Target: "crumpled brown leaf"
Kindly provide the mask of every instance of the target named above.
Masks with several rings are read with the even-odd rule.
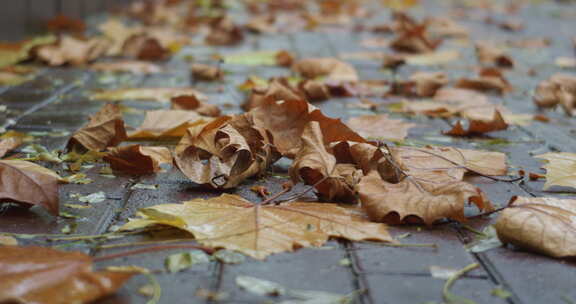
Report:
[[[238,115],[233,117],[223,116],[209,122],[197,125],[188,129],[186,133],[176,148],[175,162],[181,171],[194,182],[203,185],[218,189],[225,189],[235,187],[247,178],[263,173],[266,169],[280,157],[273,144],[272,136],[265,130],[256,126],[249,115]]]
[[[72,149],[76,147],[83,147],[84,149],[98,151],[115,146],[124,141],[127,137],[121,112],[119,106],[112,104],[107,104],[97,113],[90,117],[90,122],[86,125],[74,133],[68,142],[67,147],[68,149]]]
[[[306,125],[301,136],[302,140],[301,148],[296,155],[293,163],[290,169],[290,174],[293,181],[298,182],[302,181],[308,185],[314,185],[320,199],[327,201],[335,201],[351,203],[356,202],[356,197],[354,187],[362,175],[361,171],[356,169],[354,165],[348,164],[337,164],[336,159],[327,149],[324,143],[322,131],[318,122],[312,121]]]
[[[540,83],[536,89],[534,99],[533,99],[536,105],[543,108],[551,108],[560,105],[568,115],[572,115],[572,112],[576,104],[576,76],[568,74],[554,74],[548,79]]]
[[[401,120],[388,118],[390,117],[385,114],[381,114],[377,115],[365,115],[351,118],[345,123],[361,136],[370,139],[383,139],[395,141],[403,141],[407,135],[409,129],[416,125]]]
[[[110,166],[114,171],[118,171],[129,174],[141,175],[154,173],[160,171],[160,164],[167,163],[172,163],[172,156],[170,150],[165,147],[154,147],[134,145],[113,148],[102,158],[111,165]]]
[[[176,96],[171,98],[171,108],[175,110],[181,110],[192,111],[196,112],[201,115],[212,117],[220,116],[221,110],[217,106],[198,99],[197,95],[182,95],[180,96]]]
[[[108,90],[92,94],[90,98],[94,100],[120,101],[127,100],[157,101],[158,102],[168,103],[173,97],[194,95],[199,101],[205,102],[208,100],[207,96],[194,89],[185,87],[183,88],[129,88]]]
[[[547,197],[516,197],[511,200],[512,205],[508,208],[502,211],[495,225],[496,230],[499,238],[503,243],[510,243],[525,249],[542,253],[556,258],[576,256],[576,221],[576,200]]]
[[[179,138],[185,135],[187,129],[193,126],[205,123],[210,120],[208,118],[204,117],[193,111],[177,110],[154,110],[152,111],[147,111],[143,122],[137,129],[129,133],[128,137],[130,140],[153,139],[160,139]]]
[[[127,72],[135,74],[150,74],[159,73],[163,71],[161,67],[155,64],[148,62],[143,61],[139,61],[123,60],[125,61],[106,62],[102,62],[96,63],[91,65],[90,68],[97,71],[112,72]]]
[[[147,34],[138,34],[132,36],[124,41],[122,48],[122,54],[127,57],[134,58],[139,60],[150,61],[157,61],[165,59],[170,55],[170,51],[164,47],[162,45],[156,38],[152,37]]]
[[[366,240],[388,242],[393,242],[384,224],[371,223],[357,213],[355,209],[339,207],[337,204],[305,202],[291,202],[278,205],[262,205],[248,201],[236,195],[224,194],[218,197],[210,199],[196,199],[178,204],[162,204],[140,210],[141,219],[132,219],[120,229],[127,230],[139,229],[159,224],[171,226],[192,233],[197,241],[206,246],[236,250],[257,259],[264,259],[271,254],[294,250],[298,248],[322,246],[331,236],[355,241]]]
[[[107,271],[93,272],[92,267],[92,258],[80,252],[73,252],[61,251],[43,247],[27,247],[5,246],[0,248],[0,303],[38,303],[49,304],[72,303],[88,303],[111,294],[120,288],[135,273]]]
[[[95,60],[104,55],[108,47],[107,40],[97,37],[86,40],[82,40],[66,35],[61,37],[58,41],[53,44],[43,45],[36,47],[34,52],[36,57],[52,66],[58,66],[66,64],[79,65],[83,65]]]
[[[268,86],[260,86],[252,83],[250,79],[246,82],[250,82],[251,91],[249,96],[243,107],[246,111],[257,107],[264,103],[264,101],[268,99],[279,100],[296,100],[305,99],[305,96],[300,91],[296,90],[289,84],[287,79],[283,78],[275,78],[270,80]]]
[[[207,81],[214,81],[223,79],[224,74],[219,66],[215,66],[204,64],[197,63],[192,65],[191,69],[194,80]]]
[[[477,59],[482,64],[504,68],[514,68],[514,62],[511,57],[506,54],[501,50],[491,45],[483,43],[477,43],[475,47]]]
[[[437,90],[438,90],[448,83],[448,78],[444,72],[417,72],[410,76],[410,80],[394,82],[391,86],[390,95],[400,95],[410,97],[430,97],[434,96]]]
[[[292,70],[298,73],[304,77],[312,79],[318,77],[326,77],[327,80],[342,81],[349,81],[354,82],[359,80],[359,78],[356,69],[350,64],[334,58],[306,58],[298,61],[292,65]]]
[[[0,202],[14,202],[19,203],[27,207],[34,205],[40,205],[54,215],[59,215],[59,210],[58,183],[61,177],[53,171],[33,163],[27,161],[15,160],[0,160],[0,180],[3,180],[0,184]]]

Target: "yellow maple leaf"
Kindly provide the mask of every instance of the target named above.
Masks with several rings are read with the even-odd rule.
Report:
[[[139,210],[140,219],[132,219],[121,229],[126,230],[138,229],[158,224],[172,226],[192,233],[201,244],[208,246],[236,250],[257,259],[264,259],[270,254],[288,251],[303,247],[321,246],[331,237],[338,237],[353,240],[371,240],[388,242],[392,241],[385,224],[372,223],[360,216],[354,209],[341,207],[335,204],[326,203],[292,202],[279,205],[265,205],[255,204],[236,195],[224,194],[218,197],[209,199],[196,199],[177,204],[163,204]]]

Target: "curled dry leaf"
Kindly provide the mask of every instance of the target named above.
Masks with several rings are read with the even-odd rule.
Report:
[[[359,78],[356,69],[350,64],[334,58],[309,58],[297,61],[292,67],[292,70],[298,73],[304,77],[312,79],[318,77],[326,77],[327,80],[344,81],[350,81],[354,82],[359,80]]]
[[[281,100],[276,100],[271,97],[263,100],[260,106],[251,110],[248,115],[252,116],[256,126],[269,131],[273,135],[278,151],[284,155],[292,158],[299,150],[301,146],[301,136],[306,125],[311,121],[317,121],[322,129],[323,137],[325,144],[340,141],[367,142],[367,141],[349,128],[338,119],[333,119],[325,116],[322,112],[311,105],[303,99]]]
[[[516,197],[512,199],[512,205],[501,213],[495,225],[496,230],[499,238],[503,243],[510,243],[517,246],[558,258],[576,256],[576,224],[575,220],[576,216],[576,200],[545,197],[536,198],[534,197]]]
[[[506,54],[501,50],[491,45],[483,43],[478,43],[475,47],[477,59],[481,64],[499,67],[502,68],[512,68],[514,65],[514,61]]]
[[[568,74],[555,74],[548,79],[540,83],[536,89],[534,99],[535,104],[540,107],[547,108],[554,107],[560,104],[568,115],[572,115],[572,112],[576,104],[576,76]]]
[[[127,57],[134,58],[139,60],[152,61],[156,61],[166,59],[170,55],[170,51],[162,46],[160,42],[156,38],[152,37],[147,34],[138,34],[132,36],[124,41],[122,48],[122,54]]]
[[[199,100],[196,95],[183,95],[181,96],[176,96],[171,98],[171,108],[175,110],[181,110],[192,111],[196,112],[201,115],[212,117],[220,116],[221,110],[215,105]]]
[[[450,131],[442,132],[447,135],[456,136],[466,136],[477,135],[491,132],[504,130],[508,128],[508,125],[499,111],[495,109],[494,114],[492,119],[488,121],[484,120],[477,120],[471,119],[469,120],[468,129],[464,129],[462,125],[461,121],[457,121]]]
[[[10,137],[0,140],[0,158],[4,157],[7,153],[15,149],[20,146],[23,142],[21,138],[17,137]]]
[[[154,101],[168,103],[173,97],[182,96],[187,96],[194,95],[199,101],[206,102],[208,98],[203,94],[192,88],[128,88],[126,89],[121,89],[109,90],[95,93],[91,95],[91,99],[96,100],[116,101],[131,100]]]
[[[269,99],[276,100],[282,100],[286,101],[295,100],[305,100],[305,96],[299,91],[293,88],[286,78],[275,78],[270,80],[269,84],[260,85],[249,79],[247,83],[252,89],[248,98],[243,107],[244,109],[249,110],[258,107],[263,104]]]
[[[414,126],[414,124],[405,122],[401,120],[389,118],[387,114],[381,114],[379,115],[365,115],[351,118],[346,123],[350,128],[359,134],[359,135],[369,139],[383,139],[395,141],[403,141],[407,135],[408,130]]]
[[[96,59],[104,55],[108,47],[108,42],[104,39],[98,37],[87,40],[82,40],[68,36],[62,36],[56,43],[47,45],[42,45],[35,48],[35,53],[36,57],[52,66],[58,66],[66,64],[83,65]]]
[[[546,163],[544,167],[546,170],[546,182],[543,189],[546,190],[553,186],[563,186],[576,188],[576,154],[574,153],[563,152],[555,153],[552,152],[534,156],[537,158],[544,159]]]
[[[209,120],[193,111],[177,110],[156,110],[152,111],[147,111],[143,123],[134,131],[127,136],[130,140],[153,139],[157,139],[180,138],[185,134],[187,129],[193,126],[205,123]]]
[[[357,170],[353,165],[347,164],[337,164],[336,159],[325,146],[323,138],[322,131],[318,122],[312,121],[307,124],[303,130],[301,147],[296,155],[293,163],[290,169],[290,174],[294,182],[302,181],[306,184],[310,185],[314,185],[320,198],[327,201],[335,201],[351,203],[356,202],[356,197],[354,187],[362,175],[361,171]]]
[[[248,115],[239,115],[233,117],[225,116],[220,117],[210,122],[199,124],[189,129],[176,148],[175,162],[182,172],[195,183],[219,189],[223,189],[235,187],[247,178],[263,173],[268,167],[278,159],[279,155],[273,145],[272,138],[268,132],[255,126]]]
[[[136,273],[131,272],[93,271],[91,257],[80,252],[69,252],[40,247],[27,247],[8,246],[0,248],[0,303],[43,303],[47,304],[70,303],[88,303],[114,293],[118,289]]]
[[[165,147],[146,147],[138,145],[131,145],[112,149],[104,156],[104,160],[109,163],[111,168],[115,171],[123,172],[128,174],[141,175],[154,173],[160,171],[160,164],[167,163],[172,163],[172,156],[170,150]]]
[[[235,195],[224,194],[219,197],[206,200],[196,199],[178,204],[163,204],[140,210],[141,219],[132,219],[121,229],[128,230],[137,229],[157,224],[172,226],[192,233],[197,241],[206,246],[236,250],[258,259],[264,259],[270,254],[290,251],[302,247],[322,246],[331,237],[335,237],[358,241],[367,240],[388,242],[392,241],[385,225],[369,222],[352,209],[340,207],[336,204],[304,202],[292,202],[279,205],[262,205],[253,203]]]
[[[98,151],[115,146],[124,141],[127,137],[121,112],[119,106],[112,104],[106,104],[100,111],[91,117],[89,123],[74,133],[67,144],[68,149],[72,149],[76,147],[81,147],[88,150]]]
[[[486,199],[480,189],[470,184],[460,181],[454,181],[441,182],[434,180],[426,180],[408,176],[398,183],[391,183],[382,179],[378,172],[372,171],[367,176],[363,177],[357,187],[362,206],[373,221],[399,224],[403,222],[412,223],[423,223],[429,225],[441,219],[448,218],[460,221],[465,221],[464,210],[465,204],[470,202],[475,204],[480,210],[490,210],[492,207]]]
[[[192,65],[191,69],[194,80],[207,81],[214,81],[223,79],[224,74],[219,66],[214,66],[205,64],[201,64],[197,63]]]
[[[61,177],[51,170],[27,161],[15,160],[0,160],[0,180],[3,180],[0,184],[0,202],[15,202],[23,205],[29,207],[33,205],[39,205],[45,208],[53,215],[59,215],[58,183]]]
[[[117,61],[115,62],[103,62],[92,64],[90,68],[97,71],[110,72],[126,72],[136,74],[151,74],[158,73],[162,72],[162,68],[155,64],[149,62],[141,61]]]
[[[436,91],[449,82],[445,73],[441,72],[418,72],[411,75],[410,80],[396,82],[391,85],[390,92],[387,94],[396,95],[400,95],[410,97],[414,96],[419,97],[431,97],[435,95]]]
[[[329,88],[325,84],[319,81],[311,80],[303,80],[298,85],[299,90],[305,95],[308,100],[313,101],[323,101],[331,98]]]

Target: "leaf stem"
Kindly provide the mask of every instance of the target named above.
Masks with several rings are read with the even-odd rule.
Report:
[[[479,267],[479,264],[473,263],[463,268],[457,272],[451,277],[447,280],[443,288],[442,295],[443,293],[443,299],[446,303],[451,304],[471,304],[475,302],[465,298],[456,295],[451,292],[450,289],[455,282],[457,280],[470,271],[475,269]]]

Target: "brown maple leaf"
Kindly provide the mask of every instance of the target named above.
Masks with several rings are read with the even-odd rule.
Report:
[[[397,12],[394,15],[396,37],[390,42],[390,47],[396,51],[410,53],[424,53],[433,51],[440,45],[442,41],[437,39],[431,39],[427,31],[428,24],[424,23],[419,23],[407,15],[406,14]]]
[[[514,197],[507,208],[501,213],[495,225],[498,236],[503,243],[510,243],[517,246],[558,258],[563,257],[571,257],[576,256],[576,223],[574,219],[576,218],[576,200],[547,197]]]
[[[141,219],[132,219],[122,229],[127,230],[138,229],[158,224],[172,226],[192,233],[197,241],[207,246],[236,250],[258,259],[264,259],[271,254],[294,250],[303,247],[315,247],[323,245],[330,237],[335,237],[358,241],[365,240],[388,242],[392,241],[385,225],[369,222],[352,209],[340,207],[336,204],[304,202],[291,202],[278,205],[266,205],[256,204],[235,195],[224,194],[219,197],[208,199],[196,199],[178,204],[163,204],[140,210]]]
[[[373,171],[362,178],[357,187],[362,207],[373,221],[395,224],[406,223],[423,223],[429,225],[441,219],[448,218],[460,221],[465,221],[464,210],[465,204],[470,202],[475,204],[479,210],[491,210],[492,206],[485,198],[482,192],[476,187],[465,182],[453,180],[449,181],[427,180],[408,176],[398,183],[391,183],[383,180],[377,172]]]
[[[160,164],[167,163],[172,163],[172,156],[170,150],[165,147],[146,147],[138,145],[131,145],[111,149],[103,158],[107,162],[114,171],[118,171],[129,174],[141,175],[154,173],[160,171]]]
[[[124,141],[127,137],[121,112],[119,106],[111,104],[107,104],[97,113],[90,117],[90,122],[86,125],[74,133],[68,142],[67,146],[69,150],[75,147],[83,147],[84,149],[98,151],[115,146]]]
[[[59,215],[59,210],[58,183],[61,177],[51,170],[27,161],[15,160],[0,160],[0,179],[3,183],[0,183],[0,202],[15,202],[28,207],[35,205],[40,205],[54,215]]]
[[[43,247],[34,247],[1,246],[0,251],[0,303],[43,303],[48,304],[71,303],[88,303],[114,293],[118,289],[136,273],[107,271],[93,272],[92,267],[92,260],[90,256],[80,252],[66,252]]]
[[[464,129],[461,122],[457,121],[450,131],[442,132],[447,135],[456,136],[466,136],[477,135],[491,132],[504,130],[508,128],[508,125],[499,111],[495,109],[493,119],[488,121],[484,120],[475,120],[473,119],[469,120],[468,129]]]
[[[233,117],[223,116],[212,121],[194,126],[189,129],[176,148],[175,162],[181,171],[195,183],[219,189],[223,189],[235,187],[247,178],[263,173],[267,168],[280,157],[273,144],[272,138],[268,132],[255,126],[248,115],[238,115]]]

